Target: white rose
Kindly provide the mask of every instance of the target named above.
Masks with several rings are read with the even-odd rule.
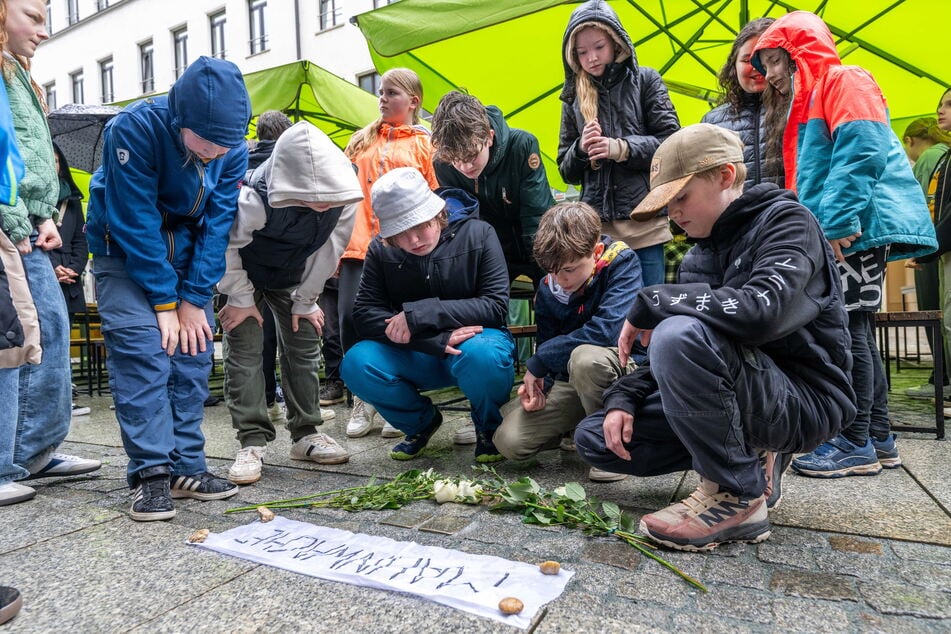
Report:
[[[482,489],[481,485],[475,485],[470,481],[461,481],[459,487],[456,500],[460,502],[469,503],[476,503],[480,501],[482,496]]]
[[[458,493],[458,486],[453,482],[446,480],[437,480],[434,484],[434,498],[436,502],[441,504],[454,501]]]

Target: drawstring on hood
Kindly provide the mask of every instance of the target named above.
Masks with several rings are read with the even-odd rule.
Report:
[[[234,148],[244,144],[251,115],[250,100],[240,70],[232,62],[202,56],[191,64],[169,90],[168,103],[172,118],[171,124],[178,129],[188,128],[203,139],[220,146]]]

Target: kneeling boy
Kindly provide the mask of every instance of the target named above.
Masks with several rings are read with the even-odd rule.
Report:
[[[504,419],[494,436],[495,446],[509,459],[525,460],[542,450],[558,447],[563,434],[572,432],[585,416],[601,409],[603,391],[628,371],[620,362],[616,344],[631,299],[642,286],[638,256],[625,243],[601,234],[601,220],[592,207],[579,201],[557,204],[543,215],[534,242],[534,259],[549,273],[541,281],[534,303],[537,324],[536,351],[526,362],[526,372],[517,397],[503,408]],[[600,481],[623,479],[625,475],[593,470],[591,478]]]
[[[709,550],[724,542],[761,542],[771,534],[766,510],[779,501],[782,474],[792,452],[809,451],[835,434],[856,415],[849,373],[852,363],[847,320],[834,256],[813,215],[790,192],[764,183],[743,192],[743,144],[733,132],[705,123],[682,128],[660,145],[651,164],[651,191],[634,213],[667,208],[670,216],[697,243],[684,257],[677,284],[648,286],[637,293],[618,342],[622,356],[636,337],[649,344],[649,364],[622,378],[604,394],[605,409],[585,419],[574,434],[580,456],[595,467],[642,476],[655,475],[693,468],[701,476],[699,488],[682,502],[642,517],[640,530],[662,544],[681,550]]]

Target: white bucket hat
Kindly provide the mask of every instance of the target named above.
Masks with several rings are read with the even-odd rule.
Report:
[[[384,238],[389,238],[415,226],[431,220],[445,208],[445,201],[433,192],[420,172],[413,167],[401,167],[387,172],[374,183],[371,189],[371,198],[373,210],[380,222],[380,235]]]

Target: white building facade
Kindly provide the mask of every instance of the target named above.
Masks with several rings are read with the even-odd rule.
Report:
[[[202,55],[216,56],[233,62],[246,74],[304,58],[374,93],[379,83],[360,29],[349,23],[350,17],[396,0],[47,0],[47,24],[52,36],[38,48],[33,61],[33,77],[44,89],[51,109],[70,103],[98,104],[131,100],[147,94],[166,92],[191,61]]]

